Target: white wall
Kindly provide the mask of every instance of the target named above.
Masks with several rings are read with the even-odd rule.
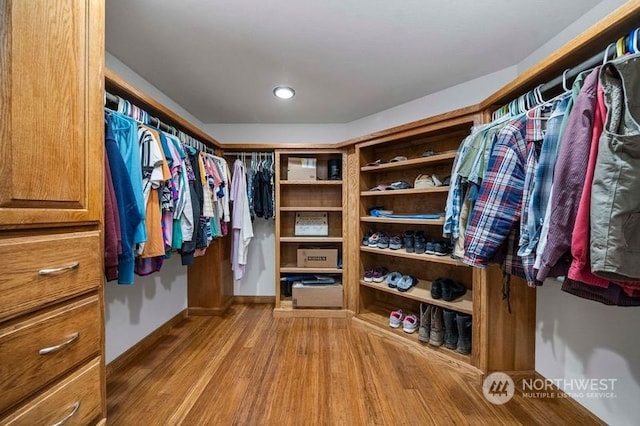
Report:
[[[135,276],[135,282],[131,285],[119,285],[113,282],[106,283],[105,288],[106,322],[106,363],[110,362],[187,307],[187,269],[181,265],[180,255],[176,254],[170,259],[166,260],[161,272],[144,277]]]
[[[105,292],[106,316],[106,362],[108,363],[131,347],[187,307],[187,268],[181,265],[180,256],[176,254],[173,259],[166,260],[161,272],[145,277],[135,276],[134,285],[122,286],[112,283],[106,283]],[[134,87],[157,100],[195,125],[203,125],[197,119],[113,56],[106,52],[106,65]]]
[[[226,143],[308,143],[312,144],[333,143],[347,139],[346,134],[346,124],[256,124],[249,123],[245,124],[206,124],[202,129],[223,144]]]
[[[637,326],[640,322],[640,309],[631,307],[622,308],[604,305],[596,302],[585,300],[561,291],[559,281],[549,279],[537,290],[536,363],[536,370],[548,379],[580,380],[591,379],[613,379],[615,398],[601,398],[589,397],[588,392],[582,392],[582,397],[574,394],[574,399],[610,425],[637,425],[640,418],[640,356],[640,345]],[[567,393],[579,392],[564,387]]]
[[[589,398],[586,394],[581,398],[577,396],[575,400],[609,424],[614,425],[637,425],[640,418],[640,356],[640,342],[636,325],[640,323],[640,308],[609,307],[595,302],[584,300],[561,291],[559,282],[548,279],[543,286],[537,290],[536,361],[536,371],[550,379],[616,379],[616,399]],[[518,64],[518,73],[523,72],[626,2],[619,0],[604,0],[565,30]]]
[[[245,276],[240,280],[234,282],[234,295],[245,296],[275,296],[275,222],[273,219],[267,220],[260,218],[256,218],[253,223],[254,236],[249,246],[248,257],[251,261],[246,268]]]
[[[347,125],[348,138],[353,138],[421,119],[479,103],[495,92],[517,76],[517,67],[512,66],[490,74],[480,77],[446,89],[391,108],[349,123]]]

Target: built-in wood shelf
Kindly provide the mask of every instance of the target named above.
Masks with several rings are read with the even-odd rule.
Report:
[[[368,216],[364,216],[360,218],[360,222],[365,222],[387,224],[400,224],[423,225],[444,225],[445,221],[444,217],[437,219],[409,219],[391,218]]]
[[[314,207],[304,206],[306,207],[296,207],[288,206],[286,207],[280,207],[280,211],[306,212],[339,212],[343,210],[343,207]]]
[[[468,267],[464,263],[459,260],[451,258],[450,256],[440,256],[423,253],[424,254],[407,253],[405,249],[393,250],[361,246],[359,251],[373,253],[379,255],[400,257],[405,258],[437,263],[447,264],[457,266]]]
[[[292,243],[341,243],[344,239],[341,237],[281,237],[279,242]]]
[[[376,191],[362,191],[360,196],[388,196],[407,195],[411,195],[433,193],[447,193],[449,190],[449,186],[440,186],[442,187],[425,188],[421,188],[417,189],[413,188],[409,189],[392,190]]]
[[[375,166],[365,166],[361,167],[361,171],[364,172],[387,171],[391,169],[407,168],[411,168],[429,164],[433,164],[450,161],[456,158],[457,151],[453,150],[431,156],[411,159],[402,161],[387,163]]]
[[[291,266],[280,266],[280,272],[283,273],[309,274],[341,274],[343,270],[338,268],[310,268]]]
[[[473,310],[472,291],[468,288],[466,293],[462,296],[453,301],[449,302],[442,299],[433,299],[431,295],[431,281],[423,280],[418,280],[418,284],[407,291],[401,292],[397,289],[388,287],[386,282],[379,283],[375,282],[367,282],[361,279],[360,285],[364,286],[388,293],[400,295],[404,297],[424,303],[436,305],[462,313],[473,314]]]
[[[280,183],[282,185],[323,185],[338,186],[342,185],[342,180],[285,180],[281,180]]]

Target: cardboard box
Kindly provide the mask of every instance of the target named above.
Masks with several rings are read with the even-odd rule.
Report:
[[[343,287],[341,284],[325,285],[303,285],[300,283],[294,283],[292,290],[293,307],[296,308],[322,308],[342,308],[343,304]]]
[[[288,167],[287,180],[317,180],[317,162],[315,158],[304,158],[288,157]]]
[[[329,249],[327,248],[299,248],[297,251],[297,267],[302,268],[336,268],[338,259],[338,250],[334,248]]]

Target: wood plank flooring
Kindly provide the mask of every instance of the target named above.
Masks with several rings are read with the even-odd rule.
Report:
[[[271,305],[234,305],[224,317],[191,317],[177,326],[144,356],[107,378],[108,425],[407,425],[427,424],[448,425],[530,425],[597,424],[596,419],[571,401],[563,399],[524,399],[518,394],[505,405],[499,406],[487,402],[482,395],[481,376],[472,370],[419,354],[397,343],[349,324],[349,319],[273,318]]]

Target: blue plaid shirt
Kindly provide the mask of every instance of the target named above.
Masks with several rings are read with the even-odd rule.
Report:
[[[443,226],[443,237],[451,237],[456,240],[459,236],[459,225],[460,213],[463,201],[463,194],[462,179],[458,172],[462,159],[466,154],[470,143],[473,137],[473,131],[472,134],[466,137],[459,147],[454,163],[450,186],[445,209],[445,222]]]
[[[465,253],[464,262],[472,266],[485,267],[491,262],[502,260],[503,268],[506,273],[524,277],[521,260],[517,255],[519,226],[516,226],[521,216],[527,154],[526,135],[526,117],[523,116],[506,124],[500,132],[492,150],[476,204],[471,215],[465,238]]]

